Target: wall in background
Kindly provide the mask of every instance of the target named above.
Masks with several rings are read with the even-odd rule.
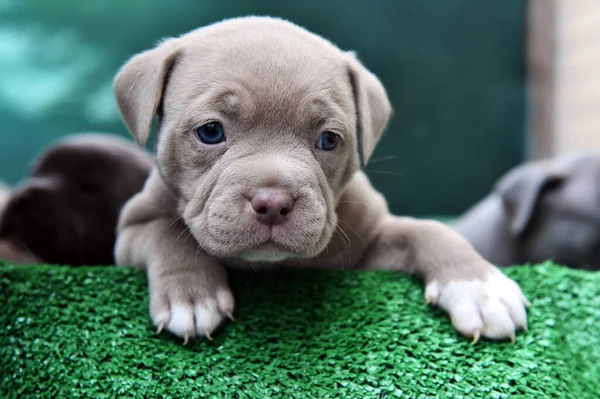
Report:
[[[576,1],[560,0],[558,4],[557,21],[557,83],[556,87],[557,129],[556,152],[560,153],[580,149],[595,149],[600,150],[600,3],[596,0],[580,0]]]
[[[533,116],[532,120],[533,140],[530,155],[534,158],[546,157],[578,150],[600,150],[600,3],[596,0],[530,0],[529,66],[532,83]]]
[[[525,67],[524,48],[525,2],[488,0],[431,0],[427,1],[385,0],[375,2],[311,0],[300,2],[265,0],[246,2],[228,0],[116,1],[37,0],[23,1],[0,0],[0,115],[2,132],[0,136],[0,178],[14,184],[25,176],[27,164],[37,152],[61,135],[81,131],[110,131],[126,135],[112,97],[111,82],[116,71],[128,57],[155,44],[161,37],[176,35],[223,18],[251,14],[265,14],[284,17],[328,38],[344,49],[355,50],[366,66],[382,79],[395,109],[395,117],[367,170],[377,188],[383,191],[394,213],[420,215],[457,214],[484,195],[500,175],[525,158]]]

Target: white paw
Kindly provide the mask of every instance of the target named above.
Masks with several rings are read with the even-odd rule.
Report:
[[[455,280],[441,285],[436,279],[428,284],[425,291],[426,302],[437,305],[449,313],[454,326],[461,334],[473,338],[473,344],[482,336],[492,339],[509,339],[514,342],[515,332],[519,329],[527,330],[527,317],[525,307],[529,306],[529,302],[517,284],[497,269],[493,270],[484,280],[477,279],[471,280]]]
[[[201,337],[212,339],[211,334],[223,321],[226,316],[233,320],[234,298],[228,288],[220,288],[213,295],[204,292],[184,290],[182,286],[172,291],[164,290],[160,293],[151,292],[151,298],[150,311],[153,322],[158,328],[158,334],[164,329],[184,339],[184,345],[188,342],[190,338]],[[187,291],[186,295],[181,295],[183,291]]]

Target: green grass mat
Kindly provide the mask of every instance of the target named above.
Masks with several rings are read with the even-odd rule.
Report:
[[[600,275],[546,265],[508,269],[506,273],[518,281],[533,303],[529,313],[529,332],[519,335],[514,345],[484,341],[473,346],[453,330],[445,314],[425,305],[420,283],[399,274],[387,272],[299,272],[266,274],[240,273],[231,276],[238,303],[237,322],[226,324],[212,342],[196,341],[187,346],[168,334],[156,335],[148,317],[146,279],[142,272],[125,268],[14,267],[9,265],[0,266],[0,398],[179,398],[206,397],[223,398],[427,398],[502,398],[507,396],[534,398],[597,398],[600,391]]]

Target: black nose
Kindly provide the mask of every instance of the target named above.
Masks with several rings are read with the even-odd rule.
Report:
[[[280,224],[287,220],[294,207],[294,201],[290,194],[283,190],[277,189],[263,189],[258,191],[250,201],[252,207],[256,213],[257,219],[259,222],[267,225],[273,225]]]

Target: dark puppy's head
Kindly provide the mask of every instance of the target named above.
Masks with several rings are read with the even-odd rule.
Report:
[[[120,209],[128,199],[141,190],[152,166],[152,157],[125,140],[115,136],[96,134],[74,135],[57,143],[41,154],[32,167],[30,177],[13,192],[0,219],[0,239],[8,240],[46,262],[77,265],[112,264],[117,219]]]
[[[250,261],[277,261],[292,257],[312,257],[321,252],[330,240],[337,222],[335,207],[344,188],[359,166],[358,142],[364,161],[370,156],[389,119],[391,108],[383,86],[351,53],[344,52],[329,42],[291,23],[279,19],[252,17],[226,20],[165,41],[156,48],[135,56],[120,71],[115,81],[116,97],[125,122],[139,144],[146,143],[153,117],[158,113],[161,127],[158,138],[157,163],[161,176],[179,198],[183,219],[203,250],[213,256],[241,258]]]
[[[600,153],[571,154],[546,161],[527,164],[516,168],[504,177],[497,186],[497,192],[501,197],[508,217],[508,227],[517,244],[521,262],[541,262],[549,260],[576,268],[591,269],[600,269]]]

